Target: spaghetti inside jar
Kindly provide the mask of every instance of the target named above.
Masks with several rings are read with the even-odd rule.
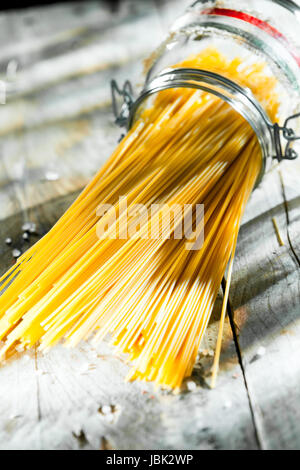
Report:
[[[166,72],[176,68],[197,69],[211,74],[222,83],[214,83],[211,76],[201,76],[196,86],[219,96],[230,104],[250,123],[260,143],[265,167],[270,167],[271,157],[278,154],[278,140],[274,135],[272,126],[276,123],[282,127],[287,118],[300,112],[300,38],[298,33],[300,25],[300,8],[293,2],[280,2],[268,0],[254,0],[250,1],[224,0],[210,1],[202,0],[194,3],[174,24],[166,39],[147,62],[147,74],[143,96],[151,95],[151,90],[159,91],[160,86],[165,87],[175,85],[172,75],[166,76]],[[194,86],[192,78],[186,75],[180,79],[183,86]],[[256,80],[256,74],[252,74],[252,70],[260,68],[266,84]],[[295,134],[300,127],[300,119],[294,119],[293,126]],[[296,141],[293,145],[298,152],[299,146]],[[142,97],[138,104],[143,101]]]

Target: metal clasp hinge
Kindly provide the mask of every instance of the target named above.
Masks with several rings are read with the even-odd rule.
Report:
[[[288,126],[289,121],[296,118],[300,117],[300,112],[287,118],[284,123],[284,127],[280,127],[276,122],[272,127],[274,139],[274,142],[276,154],[273,158],[278,160],[279,162],[283,160],[293,160],[298,157],[298,153],[293,149],[291,147],[292,142],[297,141],[295,140],[300,140],[300,136],[296,136],[294,130]],[[287,142],[284,151],[283,150],[281,140],[281,136],[281,132],[283,137]]]
[[[123,127],[127,125],[128,120],[130,113],[131,108],[134,101],[133,96],[133,89],[130,81],[126,80],[124,83],[123,88],[119,88],[118,84],[117,84],[116,80],[111,80],[110,85],[111,83],[111,89],[112,105],[113,111],[115,118],[115,122],[118,126]],[[118,102],[118,97],[124,98],[120,108],[119,109]]]

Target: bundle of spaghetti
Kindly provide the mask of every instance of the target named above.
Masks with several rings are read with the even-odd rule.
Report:
[[[158,93],[151,106],[143,110],[132,128],[103,167],[52,229],[22,256],[2,278],[2,294],[0,298],[0,339],[4,342],[0,352],[2,359],[16,348],[29,348],[38,343],[40,350],[46,350],[62,339],[67,346],[73,346],[94,334],[93,341],[98,341],[110,335],[117,352],[127,353],[131,366],[127,379],[152,380],[165,387],[177,388],[191,372],[228,262],[233,252],[244,209],[261,169],[261,153],[255,134],[247,122],[228,105],[217,97],[195,89],[170,89]],[[266,79],[263,65],[244,67],[241,72],[241,59],[230,61],[211,48],[186,60],[176,66],[209,69],[213,66],[225,70],[245,85],[255,84],[255,95],[267,97],[266,108],[271,118],[276,116],[278,103],[275,98],[276,83],[270,78]],[[168,208],[189,206],[191,225],[190,239],[174,237],[183,222],[183,212],[174,213],[167,224]],[[204,204],[204,242],[201,248],[187,250],[187,243],[195,248],[199,230],[194,210],[198,204]],[[144,209],[142,216],[137,207]]]

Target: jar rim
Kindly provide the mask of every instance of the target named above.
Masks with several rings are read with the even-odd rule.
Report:
[[[164,69],[161,73],[146,83],[138,98],[134,101],[131,107],[128,120],[128,129],[131,128],[136,119],[138,110],[144,101],[150,96],[167,89],[176,88],[191,88],[198,89],[212,94],[222,99],[226,102],[242,116],[247,121],[254,131],[260,145],[262,156],[262,166],[256,182],[256,187],[259,185],[272,158],[273,144],[273,140],[272,131],[273,125],[262,107],[249,88],[241,86],[235,82],[217,73],[201,69],[187,68]]]

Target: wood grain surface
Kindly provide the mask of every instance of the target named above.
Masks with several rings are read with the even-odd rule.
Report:
[[[230,297],[231,324],[226,320],[221,366],[216,389],[209,390],[207,376],[211,364],[222,297],[218,297],[215,310],[192,377],[185,383],[182,393],[175,395],[155,390],[151,384],[123,382],[128,366],[123,357],[116,358],[106,341],[96,347],[86,343],[72,350],[58,346],[45,355],[35,352],[20,353],[0,367],[0,449],[300,449],[300,309],[299,305],[300,213],[299,162],[289,162],[265,176],[263,183],[253,194],[247,208],[239,239]],[[114,10],[104,1],[86,1],[0,13],[0,79],[9,81],[7,103],[0,106],[0,268],[3,273],[13,262],[12,251],[14,247],[23,251],[48,230],[75,198],[79,191],[115,148],[120,134],[112,115],[109,82],[112,77],[121,82],[128,78],[137,86],[142,83],[142,61],[159,44],[172,21],[180,15],[189,1],[125,0]],[[36,224],[37,234],[31,236],[30,242],[22,240],[22,224],[29,220]],[[272,218],[275,218],[284,246],[280,245]],[[5,237],[12,237],[12,247],[5,244]]]

